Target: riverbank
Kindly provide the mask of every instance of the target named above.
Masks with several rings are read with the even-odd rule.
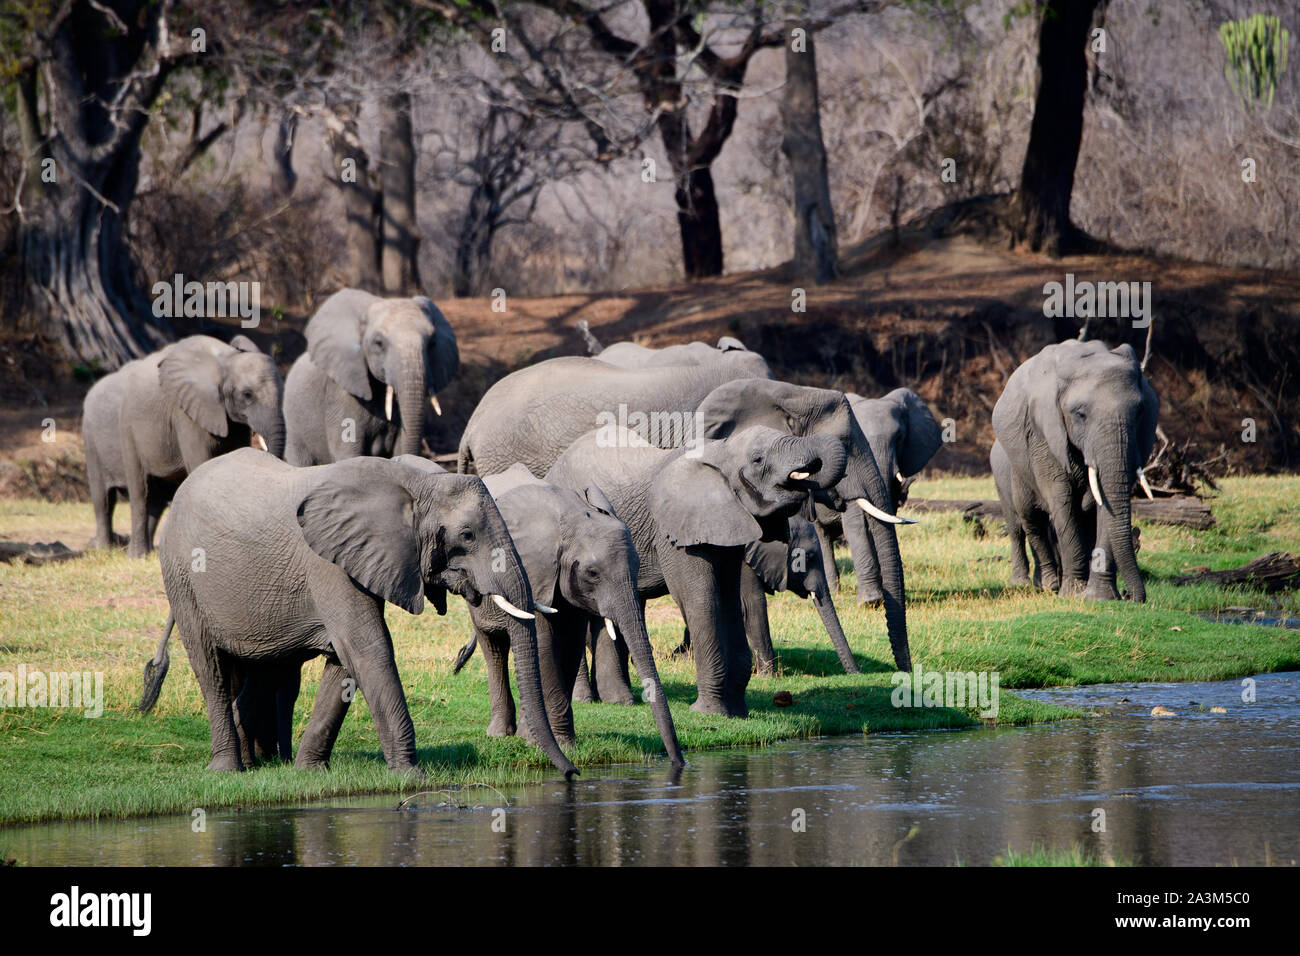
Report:
[[[363,699],[357,701],[340,735],[330,772],[313,774],[275,765],[238,775],[208,774],[208,725],[198,688],[179,641],[173,641],[173,664],[158,705],[151,715],[135,714],[143,665],[151,655],[167,610],[156,560],[131,561],[118,551],[42,566],[0,565],[0,672],[102,672],[105,713],[90,720],[77,711],[30,707],[0,710],[0,823],[262,806],[332,796],[445,788],[474,783],[504,786],[555,777],[541,753],[518,740],[487,739],[487,682],[479,656],[454,677],[450,662],[470,631],[463,605],[451,603],[447,617],[413,617],[389,606],[388,617],[428,782],[418,787],[387,773]],[[1208,681],[1300,667],[1300,632],[1206,621],[1196,614],[1247,605],[1300,617],[1298,597],[1171,583],[1190,567],[1228,568],[1273,550],[1300,551],[1300,477],[1230,478],[1213,504],[1217,525],[1209,530],[1143,525],[1140,561],[1148,577],[1148,604],[1096,604],[1008,587],[1007,544],[996,521],[973,526],[956,514],[930,514],[899,532],[906,568],[913,661],[926,670],[994,671],[1000,678],[998,724],[1024,724],[1076,716],[1080,712],[1007,694],[1013,688],[1124,681]],[[978,726],[977,712],[953,708],[894,708],[890,659],[881,610],[854,606],[854,580],[841,548],[842,590],[837,605],[863,675],[843,675],[812,605],[782,594],[771,602],[772,631],[782,665],[777,677],[752,679],[749,691],[750,719],[736,721],[692,713],[693,664],[659,657],[660,672],[688,761],[692,752],[824,735]],[[661,759],[649,708],[594,704],[575,707],[579,743],[571,756],[580,768]],[[0,539],[55,540],[80,548],[94,531],[89,505],[0,500]],[[992,479],[944,478],[917,483],[913,498],[993,498]],[[681,619],[665,598],[648,608],[651,637],[660,656],[681,640]],[[308,665],[295,723],[302,733],[321,666]],[[790,691],[794,706],[777,707],[776,692]]]

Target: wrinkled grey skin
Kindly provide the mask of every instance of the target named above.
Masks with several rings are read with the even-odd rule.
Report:
[[[757,540],[784,540],[788,520],[813,491],[832,485],[842,477],[845,461],[841,443],[828,436],[797,437],[769,428],[753,427],[691,449],[662,449],[637,442],[633,435],[621,435],[611,448],[596,431],[583,436],[565,450],[545,478],[549,483],[577,491],[593,485],[602,489],[631,532],[640,560],[637,588],[642,601],[671,593],[692,632],[697,675],[696,711],[743,718],[748,712],[745,695],[753,660],[746,638],[742,602],[744,547]]]
[[[1057,582],[1061,594],[1080,594],[1092,599],[1117,599],[1116,572],[1123,576],[1131,600],[1145,601],[1145,587],[1136,559],[1132,535],[1130,498],[1137,471],[1153,449],[1160,402],[1142,372],[1133,349],[1126,344],[1109,351],[1101,341],[1070,341],[1047,346],[1012,373],[992,415],[997,442],[991,460],[1013,547],[1013,584],[1028,584],[1023,549],[1025,537],[1043,567],[1041,578],[1045,587]],[[1088,466],[1096,467],[1102,502],[1094,503],[1087,476]],[[1047,522],[1055,534],[1060,563],[1049,571],[1046,562],[1051,555]]]
[[[630,534],[599,487],[588,486],[581,493],[547,484],[519,465],[483,480],[496,501],[519,552],[536,601],[554,608],[555,614],[540,612],[536,620],[543,687],[551,726],[561,743],[574,740],[572,697],[589,621],[610,619],[630,649],[666,749],[675,767],[685,765],[654,660],[637,586],[639,559]],[[507,736],[516,732],[516,716],[507,673],[506,615],[493,605],[486,603],[470,610],[476,633],[457,658],[457,671],[477,646],[482,647],[488,670],[491,711],[490,736]]]
[[[888,485],[894,514],[905,499],[905,488],[909,479],[921,471],[942,445],[942,429],[922,399],[909,389],[899,388],[878,399],[865,398],[853,393],[846,393],[852,412],[868,442],[882,477]],[[826,563],[826,573],[836,591],[839,586],[833,543],[842,532],[849,541],[864,542],[867,536],[864,525],[865,514],[845,512],[846,519],[823,504],[816,507],[818,533]],[[853,550],[857,580],[857,599],[860,604],[876,603],[883,599],[880,571],[871,548],[859,546]],[[848,520],[848,530],[843,527],[843,520]]]
[[[857,502],[864,499],[886,514],[893,515],[896,508],[869,443],[842,392],[751,378],[722,384],[703,401],[699,409],[707,437],[724,437],[741,428],[758,425],[779,429],[795,435],[833,436],[846,455],[844,474],[831,488],[820,489],[814,501],[845,513],[843,521],[855,563],[872,564],[880,569],[887,629],[896,666],[905,672],[911,669],[907,630],[903,570],[894,525],[863,513]]]
[[[596,359],[568,357],[544,361],[507,375],[488,390],[468,421],[459,447],[458,472],[487,475],[503,472],[517,461],[541,478],[566,448],[582,435],[609,420],[617,420],[621,404],[627,414],[656,415],[677,415],[675,420],[658,418],[658,444],[670,447],[695,436],[694,431],[682,438],[683,428],[701,402],[718,385],[736,378],[751,379],[747,373],[725,366],[679,366],[638,369],[622,369]],[[641,437],[655,439],[649,428]]]
[[[212,738],[211,770],[242,770],[253,745],[241,737],[238,692],[242,676],[257,669],[276,678],[321,654],[327,661],[310,720],[295,760],[298,767],[325,767],[349,704],[352,679],[366,697],[389,768],[419,775],[413,729],[384,616],[385,600],[418,615],[427,595],[441,612],[448,589],[476,604],[494,593],[525,611],[533,606],[528,583],[505,524],[480,479],[466,476],[436,475],[393,461],[366,457],[318,467],[294,468],[264,453],[246,448],[202,465],[179,488],[159,546],[163,575],[172,613],[207,704]],[[576,772],[556,743],[545,718],[535,633],[529,622],[512,618],[509,626],[521,693],[543,750],[566,776]],[[146,668],[143,711],[153,705],[166,672],[170,620],[156,655]]]
[[[596,359],[619,367],[632,369],[671,366],[694,366],[707,365],[734,369],[740,377],[752,377],[771,378],[771,370],[762,356],[747,349],[737,338],[723,336],[715,347],[703,342],[694,342],[655,349],[628,342],[613,343],[594,355]]]
[[[281,408],[283,383],[274,362],[245,336],[236,336],[229,345],[210,336],[190,336],[144,358],[129,363],[96,383],[88,392],[83,405],[83,431],[88,479],[97,526],[95,547],[106,548],[120,540],[112,531],[112,517],[118,497],[124,490],[131,500],[132,520],[129,555],[140,558],[152,550],[158,520],[180,482],[199,465],[212,458],[249,445],[252,431],[260,435],[273,455],[284,455],[285,431]]]
[[[1060,586],[1060,559],[1050,521],[1045,514],[1036,514],[1034,523],[1026,527],[1014,509],[1008,512],[1004,505],[1003,515],[1011,545],[1012,573],[1012,586],[1023,586],[1031,583],[1046,590],[1057,591]],[[995,440],[990,453],[990,462],[1000,500],[1006,503],[1013,500],[1014,477],[1010,461],[1000,443]],[[1031,574],[1026,555],[1026,543],[1034,556],[1034,566]]]
[[[420,454],[425,412],[431,397],[453,378],[459,367],[458,348],[451,327],[436,306],[426,297],[383,299],[357,289],[345,289],[329,297],[306,325],[307,351],[296,360],[286,380],[284,408],[288,435],[286,460],[295,465],[319,465],[363,455],[384,456]],[[386,398],[389,387],[393,388],[391,421],[387,415]]]

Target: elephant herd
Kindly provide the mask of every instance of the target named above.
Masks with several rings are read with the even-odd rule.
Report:
[[[903,568],[895,530],[908,484],[940,448],[943,432],[920,397],[903,388],[877,399],[775,380],[764,359],[733,338],[657,349],[588,341],[594,356],[548,359],[505,376],[487,391],[464,428],[454,474],[420,455],[426,401],[440,414],[436,393],[457,374],[459,359],[452,327],[428,298],[385,299],[346,289],[328,298],[306,327],[307,348],[282,383],[274,362],[243,335],[229,343],[192,335],[101,379],[86,396],[83,428],[99,547],[111,547],[113,504],[124,493],[131,502],[130,555],[151,551],[162,509],[171,504],[157,547],[171,611],[155,656],[146,664],[142,711],[154,706],[167,671],[170,634],[178,629],[209,713],[213,770],[237,770],[278,755],[300,767],[324,767],[356,689],[365,695],[389,768],[418,775],[414,732],[384,615],[385,601],[419,615],[427,599],[444,614],[449,592],[466,602],[474,632],[456,659],[457,672],[477,648],[487,664],[491,736],[524,735],[568,777],[577,771],[561,749],[574,741],[573,700],[632,703],[629,656],[672,764],[684,763],[646,629],[645,602],[670,595],[687,625],[680,648],[695,658],[695,711],[743,719],[750,673],[775,668],[765,597],[782,589],[813,600],[845,672],[859,671],[831,598],[838,582],[832,542],[843,535],[857,567],[859,603],[881,603],[895,664],[910,671]],[[1145,598],[1129,528],[1129,497],[1153,442],[1158,403],[1130,348],[1068,341],[1045,349],[1012,375],[992,417],[997,437],[991,460],[1013,546],[1013,584],[1030,583],[1026,541],[1035,560],[1034,582],[1067,593],[1116,598],[1116,570],[1135,599]],[[308,724],[293,756],[292,720],[302,664],[319,655],[326,661]],[[512,654],[520,702],[516,711],[507,670]]]

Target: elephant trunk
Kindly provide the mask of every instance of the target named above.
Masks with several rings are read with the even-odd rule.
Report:
[[[614,622],[627,644],[632,661],[641,679],[643,699],[650,703],[656,724],[668,755],[674,767],[681,768],[685,765],[664,690],[655,666],[652,649],[646,629],[643,611],[629,598],[622,601],[615,613],[608,615]]]
[[[278,458],[284,459],[285,447],[285,426],[283,417],[278,410],[273,414],[267,414],[262,416],[250,423],[251,428],[260,436],[266,444],[266,451]]]
[[[1119,448],[1114,450],[1113,456],[1102,456],[1101,460],[1107,463],[1096,472],[1105,503],[1097,508],[1097,543],[1108,542],[1115,561],[1116,570],[1126,583],[1132,600],[1144,603],[1146,597],[1144,582],[1136,560],[1132,535],[1130,498],[1134,472],[1129,459],[1129,444],[1121,438]]]
[[[896,665],[902,671],[911,671],[910,651],[907,632],[903,568],[894,526],[871,515],[846,515],[844,521],[866,519],[879,568],[888,635]],[[838,489],[850,508],[859,509],[855,499],[865,497],[877,508],[891,514],[894,510],[892,497],[870,453],[866,439],[854,423],[853,428],[857,452],[849,457],[844,480]],[[855,565],[859,559],[855,554]]]
[[[422,349],[411,347],[402,350],[398,368],[395,390],[401,425],[395,454],[420,455],[425,415],[426,391],[426,372]]]
[[[538,649],[535,627],[532,622],[509,617],[507,626],[515,665],[521,708],[537,744],[568,780],[579,773],[561,750],[555,738],[548,719],[541,680]]]
[[[837,654],[846,673],[856,674],[860,672],[844,633],[831,597],[830,591],[824,576],[818,574],[812,589],[813,602],[830,637]]]

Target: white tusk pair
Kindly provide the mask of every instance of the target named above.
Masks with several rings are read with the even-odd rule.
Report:
[[[1142,468],[1136,468],[1136,474],[1140,484],[1144,492],[1149,499],[1154,499],[1154,493],[1145,476]]]
[[[617,639],[617,634],[615,626],[611,618],[605,617],[604,622],[605,627],[612,641]]]
[[[268,445],[262,435],[256,433],[255,440],[258,447],[265,452],[269,451]]]
[[[557,613],[557,610],[554,608],[535,601],[534,604],[535,610],[548,615]]]
[[[915,520],[903,518],[895,515],[891,515],[878,508],[865,498],[853,499],[864,512],[880,521],[890,524],[912,524],[917,523]]]
[[[1089,486],[1093,497],[1098,507],[1102,508],[1106,507],[1100,490],[1095,466],[1088,466],[1088,472]]]
[[[788,475],[791,480],[801,481],[809,479],[809,472],[793,471]]]
[[[441,416],[443,413],[439,401],[435,395],[430,395],[430,403],[436,415]]]
[[[392,420],[392,412],[394,392],[394,388],[390,385],[386,387],[385,404],[385,411],[386,419],[390,421]]]
[[[535,615],[521,610],[509,602],[498,594],[492,594],[491,597],[494,603],[502,610],[508,614],[518,619],[525,620],[535,620]]]

